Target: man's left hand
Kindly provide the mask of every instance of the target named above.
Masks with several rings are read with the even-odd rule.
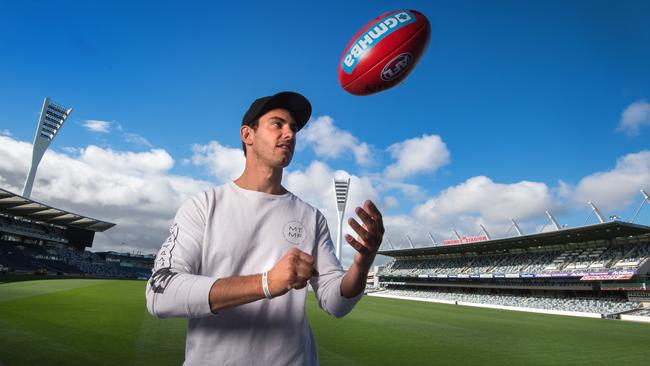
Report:
[[[364,224],[360,225],[354,218],[350,218],[348,222],[351,227],[359,236],[355,239],[352,235],[346,234],[345,239],[357,252],[354,259],[354,263],[368,269],[374,260],[379,247],[382,243],[384,231],[382,216],[380,212],[372,201],[368,200],[364,203],[363,208],[358,207],[354,210]]]

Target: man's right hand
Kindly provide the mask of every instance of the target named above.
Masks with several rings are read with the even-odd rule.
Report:
[[[283,295],[292,289],[301,289],[306,286],[310,278],[320,275],[314,267],[314,258],[297,248],[290,248],[287,252],[280,260],[268,273],[268,285],[270,293],[274,297]]]

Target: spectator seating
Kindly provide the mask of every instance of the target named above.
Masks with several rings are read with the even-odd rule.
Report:
[[[619,245],[605,246],[597,246],[564,250],[551,250],[547,251],[482,255],[473,253],[449,255],[442,255],[438,257],[424,260],[404,259],[398,259],[392,262],[379,273],[380,276],[415,277],[422,276],[484,274],[527,273],[578,272],[605,272],[610,271],[633,270],[650,260],[650,243],[646,242],[623,246]]]
[[[81,275],[105,278],[146,278],[150,276],[150,269],[119,266],[119,263],[108,263],[93,252],[85,251],[79,251],[61,244],[52,243],[47,245],[39,246],[6,241],[0,241],[0,264],[14,271],[32,273],[38,270],[44,270],[51,274]]]
[[[475,303],[552,310],[595,313],[602,314],[613,314],[638,308],[640,303],[612,297],[596,298],[565,297],[565,298],[533,296],[527,296],[504,294],[494,294],[486,289],[471,289],[467,290],[459,289],[451,290],[433,289],[416,289],[408,288],[396,289],[392,288],[381,293],[396,296],[417,297],[431,299]]]

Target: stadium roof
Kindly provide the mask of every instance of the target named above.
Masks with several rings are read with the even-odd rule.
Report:
[[[34,221],[42,222],[55,225],[67,226],[81,228],[98,232],[102,232],[116,225],[115,224],[83,216],[49,206],[32,200],[0,188],[0,213],[4,213],[8,215],[22,217]]]
[[[646,234],[650,234],[650,227],[641,225],[618,221],[608,222],[548,232],[490,240],[466,244],[448,245],[441,245],[433,247],[426,247],[379,251],[378,254],[394,257],[425,255],[435,255],[467,252],[504,250],[506,249],[582,242]]]

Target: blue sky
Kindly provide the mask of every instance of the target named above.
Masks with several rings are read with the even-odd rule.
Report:
[[[197,155],[192,145],[207,147],[213,141],[225,148],[239,148],[238,127],[243,113],[254,98],[284,90],[297,90],[313,101],[314,119],[327,116],[336,130],[369,148],[365,156],[372,162],[360,164],[348,145],[337,154],[325,154],[304,141],[289,170],[306,173],[315,161],[325,164],[332,173],[339,170],[367,180],[379,202],[393,196],[384,206],[385,213],[396,220],[423,219],[427,200],[451,199],[453,188],[462,189],[471,178],[484,176],[504,190],[521,182],[535,182],[549,190],[541,200],[557,209],[565,223],[580,224],[588,212],[570,199],[592,192],[610,192],[603,184],[637,185],[631,191],[650,188],[648,150],[650,130],[650,26],[648,1],[551,1],[545,2],[489,1],[437,2],[430,1],[302,2],[239,2],[228,4],[201,2],[91,2],[25,2],[4,4],[0,20],[0,131],[14,142],[31,142],[44,95],[75,109],[51,148],[63,158],[81,159],[89,145],[123,157],[163,150],[174,162],[161,168],[164,174],[217,184],[227,179]],[[420,10],[432,23],[431,43],[416,69],[402,85],[374,96],[356,97],[348,94],[337,84],[337,64],[347,42],[367,22],[382,13],[400,8]],[[389,146],[425,136],[438,136],[450,157],[433,169],[419,168],[391,180],[416,187],[419,193],[408,195],[403,190],[381,187],[389,165],[405,163],[390,153],[402,151],[405,145]],[[640,202],[640,194],[605,197],[606,212],[629,216]],[[478,201],[457,215],[502,226],[506,225],[487,218]],[[7,166],[0,171],[7,186],[18,186],[19,171]],[[55,197],[35,188],[35,200],[66,203],[65,197]],[[107,122],[107,132],[99,133],[86,128],[91,120]],[[591,190],[580,186],[604,177],[612,179]],[[531,231],[544,222],[525,212]],[[70,209],[91,210],[76,201]],[[620,127],[629,108],[627,129]],[[632,163],[616,166],[626,155]],[[627,179],[617,178],[622,169]],[[526,205],[525,199],[511,205]],[[641,169],[636,176],[628,170]]]

